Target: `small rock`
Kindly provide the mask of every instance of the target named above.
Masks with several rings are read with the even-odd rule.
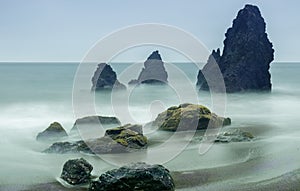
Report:
[[[42,132],[41,132],[37,135],[36,140],[49,140],[62,137],[68,136],[68,135],[60,123],[56,122],[52,122],[49,127]]]
[[[98,128],[99,127],[99,123],[104,126],[120,126],[121,124],[120,120],[116,117],[102,116],[88,116],[86,117],[80,118],[76,120],[71,130],[72,131],[76,130],[78,126],[85,128],[92,128],[93,126],[97,126],[94,128]]]
[[[61,178],[71,185],[76,185],[80,184],[89,183],[91,176],[91,172],[93,169],[92,165],[88,163],[85,159],[82,158],[78,159],[68,160],[63,166],[62,175],[61,173]]]
[[[215,142],[223,143],[236,142],[245,142],[250,141],[255,138],[254,137],[250,132],[246,132],[239,129],[232,129],[230,130],[225,132],[221,134],[219,134],[215,140]]]
[[[136,163],[130,165],[121,167],[121,168],[108,171],[100,176],[98,180],[91,182],[89,187],[89,191],[121,191],[119,190],[126,191],[136,191],[140,190],[145,191],[171,191],[175,190],[175,187],[173,179],[170,174],[168,169],[165,168],[161,165],[149,165],[145,163]]]

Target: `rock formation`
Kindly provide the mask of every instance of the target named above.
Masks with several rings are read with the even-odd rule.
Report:
[[[75,159],[69,160],[63,165],[63,169],[61,174],[61,178],[71,185],[75,185],[87,183],[90,181],[91,176],[91,172],[93,169],[92,165],[88,163],[85,159],[81,158],[79,159]]]
[[[83,141],[83,140],[78,141],[74,142],[57,142],[53,144],[47,149],[43,152],[50,153],[61,153],[59,154],[81,152],[93,154],[121,153],[127,152],[131,152],[146,148],[147,148],[147,138],[143,135],[142,126],[140,125],[134,125],[128,124],[126,125],[106,130],[105,136],[100,138],[92,139]]]
[[[157,126],[160,130],[173,131],[195,130],[206,129],[210,123],[211,127],[215,128],[220,127],[231,124],[231,118],[226,118],[220,117],[213,113],[207,108],[205,106],[185,103],[187,104],[182,104],[178,106],[174,106],[169,108],[165,111],[159,114],[155,120],[152,124],[153,126]]]
[[[98,180],[94,181],[90,184],[89,191],[120,191],[118,190],[129,191],[139,190],[148,191],[171,191],[175,190],[175,187],[173,179],[170,174],[168,169],[165,168],[161,165],[149,165],[145,163],[137,163],[122,167],[121,168],[108,171],[100,176]]]
[[[224,79],[227,92],[253,91],[257,90],[266,91],[270,91],[271,89],[270,75],[269,71],[270,65],[274,58],[274,51],[266,33],[266,24],[257,6],[247,5],[239,11],[236,19],[234,19],[232,27],[228,29],[225,35],[223,54],[220,54],[220,50],[214,51],[212,53],[203,69],[198,73],[197,84],[201,90],[209,90],[208,83],[213,86],[215,82],[218,83],[215,78],[214,71],[215,73],[214,67],[219,67]]]
[[[86,117],[80,118],[76,120],[71,130],[72,131],[77,130],[77,127],[80,126],[80,128],[89,128],[89,129],[93,127],[94,126],[99,127],[99,123],[104,126],[120,126],[121,124],[121,123],[118,118],[114,117],[102,116],[88,116]]]
[[[139,75],[138,79],[132,80],[128,83],[131,84],[142,84],[140,83],[147,84],[163,84],[168,82],[167,77],[168,79],[168,75],[165,69],[164,64],[158,51],[154,51],[147,59],[144,63],[144,67]]]
[[[65,130],[60,123],[56,122],[52,122],[49,127],[42,132],[41,132],[37,135],[36,140],[50,140],[63,137],[68,136],[68,135]]]
[[[105,63],[100,63],[94,74],[94,75],[92,78],[92,90],[103,90],[107,89],[110,90],[114,88],[115,89],[126,89],[126,86],[122,84],[117,80],[117,76],[115,71],[111,68],[111,66]]]

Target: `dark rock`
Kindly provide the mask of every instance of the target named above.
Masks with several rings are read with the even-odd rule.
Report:
[[[174,182],[170,174],[168,169],[165,168],[161,165],[149,165],[145,163],[137,163],[122,167],[121,168],[108,171],[100,176],[98,180],[91,183],[88,190],[91,191],[121,191],[119,190],[126,191],[133,191],[137,190],[150,191],[171,191],[175,190]]]
[[[50,147],[43,151],[43,152],[48,153],[55,153],[59,154],[72,153],[82,152],[86,153],[93,154],[93,153],[87,144],[82,140],[74,142],[59,142],[53,143]]]
[[[91,176],[91,172],[93,169],[92,165],[88,163],[85,159],[82,158],[78,159],[69,160],[63,165],[63,169],[61,174],[61,178],[71,185],[76,185],[80,184],[89,183]]]
[[[216,139],[215,138],[215,142],[223,143],[236,142],[240,142],[251,141],[254,137],[251,133],[243,131],[239,129],[232,129],[228,131],[218,135]]]
[[[59,154],[68,153],[72,153],[81,152],[93,154],[121,153],[127,152],[131,152],[146,148],[147,148],[147,139],[142,133],[142,126],[138,125],[133,125],[127,124],[127,125],[107,130],[104,137],[98,138],[96,139],[82,140],[74,142],[58,142],[53,144],[47,149],[43,152],[50,153],[61,153]]]
[[[164,64],[158,51],[154,51],[147,59],[144,63],[144,67],[139,75],[138,79],[131,80],[128,84],[132,85],[135,84],[142,84],[140,83],[147,84],[163,84],[168,83],[168,75],[165,69]]]
[[[110,65],[109,65],[105,63],[102,63],[98,65],[98,67],[95,72],[93,77],[92,78],[92,90],[102,90],[106,89],[110,90],[114,88],[115,89],[126,89],[126,86],[118,81],[117,78],[116,72],[114,72]]]
[[[129,80],[128,85],[134,85],[139,84],[139,80],[135,79],[134,79],[130,81]]]
[[[57,122],[52,122],[49,127],[42,132],[39,133],[36,138],[38,140],[50,140],[63,137],[68,136],[68,135],[64,129],[61,125],[61,124]]]
[[[182,104],[178,106],[174,106],[169,108],[165,111],[159,114],[155,120],[151,125],[156,126],[161,130],[174,131],[195,130],[206,129],[210,123],[211,127],[215,128],[220,127],[231,124],[231,118],[226,118],[220,117],[213,113],[207,108],[205,106],[185,103],[187,104]]]
[[[111,136],[112,138],[116,135],[118,135],[122,132],[121,131],[127,130],[131,130],[138,133],[139,134],[143,134],[142,126],[141,125],[133,124],[134,125],[130,124],[126,124],[126,125],[110,129],[107,129],[105,135]]]
[[[80,118],[76,120],[71,130],[71,131],[76,130],[78,126],[85,128],[91,128],[93,126],[99,127],[99,122],[102,125],[116,126],[120,126],[121,124],[121,123],[118,118],[114,117],[100,116],[89,116],[81,118]]]
[[[216,69],[218,66],[223,76],[227,92],[256,91],[256,90],[263,91],[270,91],[271,89],[270,75],[269,71],[270,65],[274,58],[274,52],[272,43],[269,40],[266,33],[266,24],[257,6],[250,5],[246,5],[243,9],[239,11],[236,19],[234,19],[232,27],[227,30],[225,36],[223,52],[221,56],[219,50],[213,51],[206,64],[201,71],[198,72],[197,83],[201,90],[209,90],[210,86],[214,86],[216,82],[217,84],[219,79],[215,79]]]

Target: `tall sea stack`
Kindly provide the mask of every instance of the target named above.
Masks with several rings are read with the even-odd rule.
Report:
[[[92,79],[92,89],[93,91],[104,90],[118,89],[126,89],[126,86],[118,81],[116,73],[111,67],[111,66],[105,63],[100,63],[97,68]]]
[[[138,79],[132,80],[128,83],[131,84],[142,84],[140,83],[147,84],[162,84],[167,83],[168,74],[167,73],[164,66],[164,62],[163,62],[161,57],[158,51],[157,50],[153,52],[152,53],[147,59],[144,63],[144,67],[139,75]]]
[[[257,6],[251,5],[247,5],[239,11],[236,19],[234,19],[232,27],[227,30],[225,36],[223,52],[221,56],[219,49],[213,51],[208,60],[207,64],[198,72],[197,83],[201,90],[210,90],[207,81],[215,81],[208,78],[213,78],[212,69],[213,67],[218,66],[219,67],[224,79],[226,91],[230,93],[248,91],[271,91],[271,84],[270,80],[271,76],[269,72],[270,64],[274,58],[274,52],[272,44],[267,37],[266,28],[266,24]]]

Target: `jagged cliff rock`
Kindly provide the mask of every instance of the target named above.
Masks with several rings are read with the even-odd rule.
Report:
[[[126,89],[126,86],[122,84],[117,80],[117,76],[115,71],[111,68],[111,66],[105,63],[100,63],[97,68],[92,79],[92,90],[100,90],[116,88],[119,89]]]
[[[228,29],[225,35],[223,54],[221,56],[220,51],[221,50],[213,51],[209,58],[207,63],[198,74],[197,81],[197,85],[203,90],[207,90],[209,89],[207,81],[211,84],[217,83],[212,72],[215,72],[214,67],[219,67],[224,79],[227,92],[256,91],[256,90],[269,91],[271,90],[270,74],[269,72],[270,64],[274,58],[274,52],[272,44],[269,40],[266,33],[266,24],[257,6],[251,5],[247,5],[239,11],[236,19],[234,19],[232,27]],[[203,77],[207,77],[207,80]]]
[[[131,84],[139,84],[143,83],[145,84],[166,83],[168,82],[167,77],[168,79],[168,75],[165,69],[164,64],[158,51],[154,51],[147,59],[144,63],[144,67],[141,72],[138,78],[139,79],[132,80],[128,83]]]

